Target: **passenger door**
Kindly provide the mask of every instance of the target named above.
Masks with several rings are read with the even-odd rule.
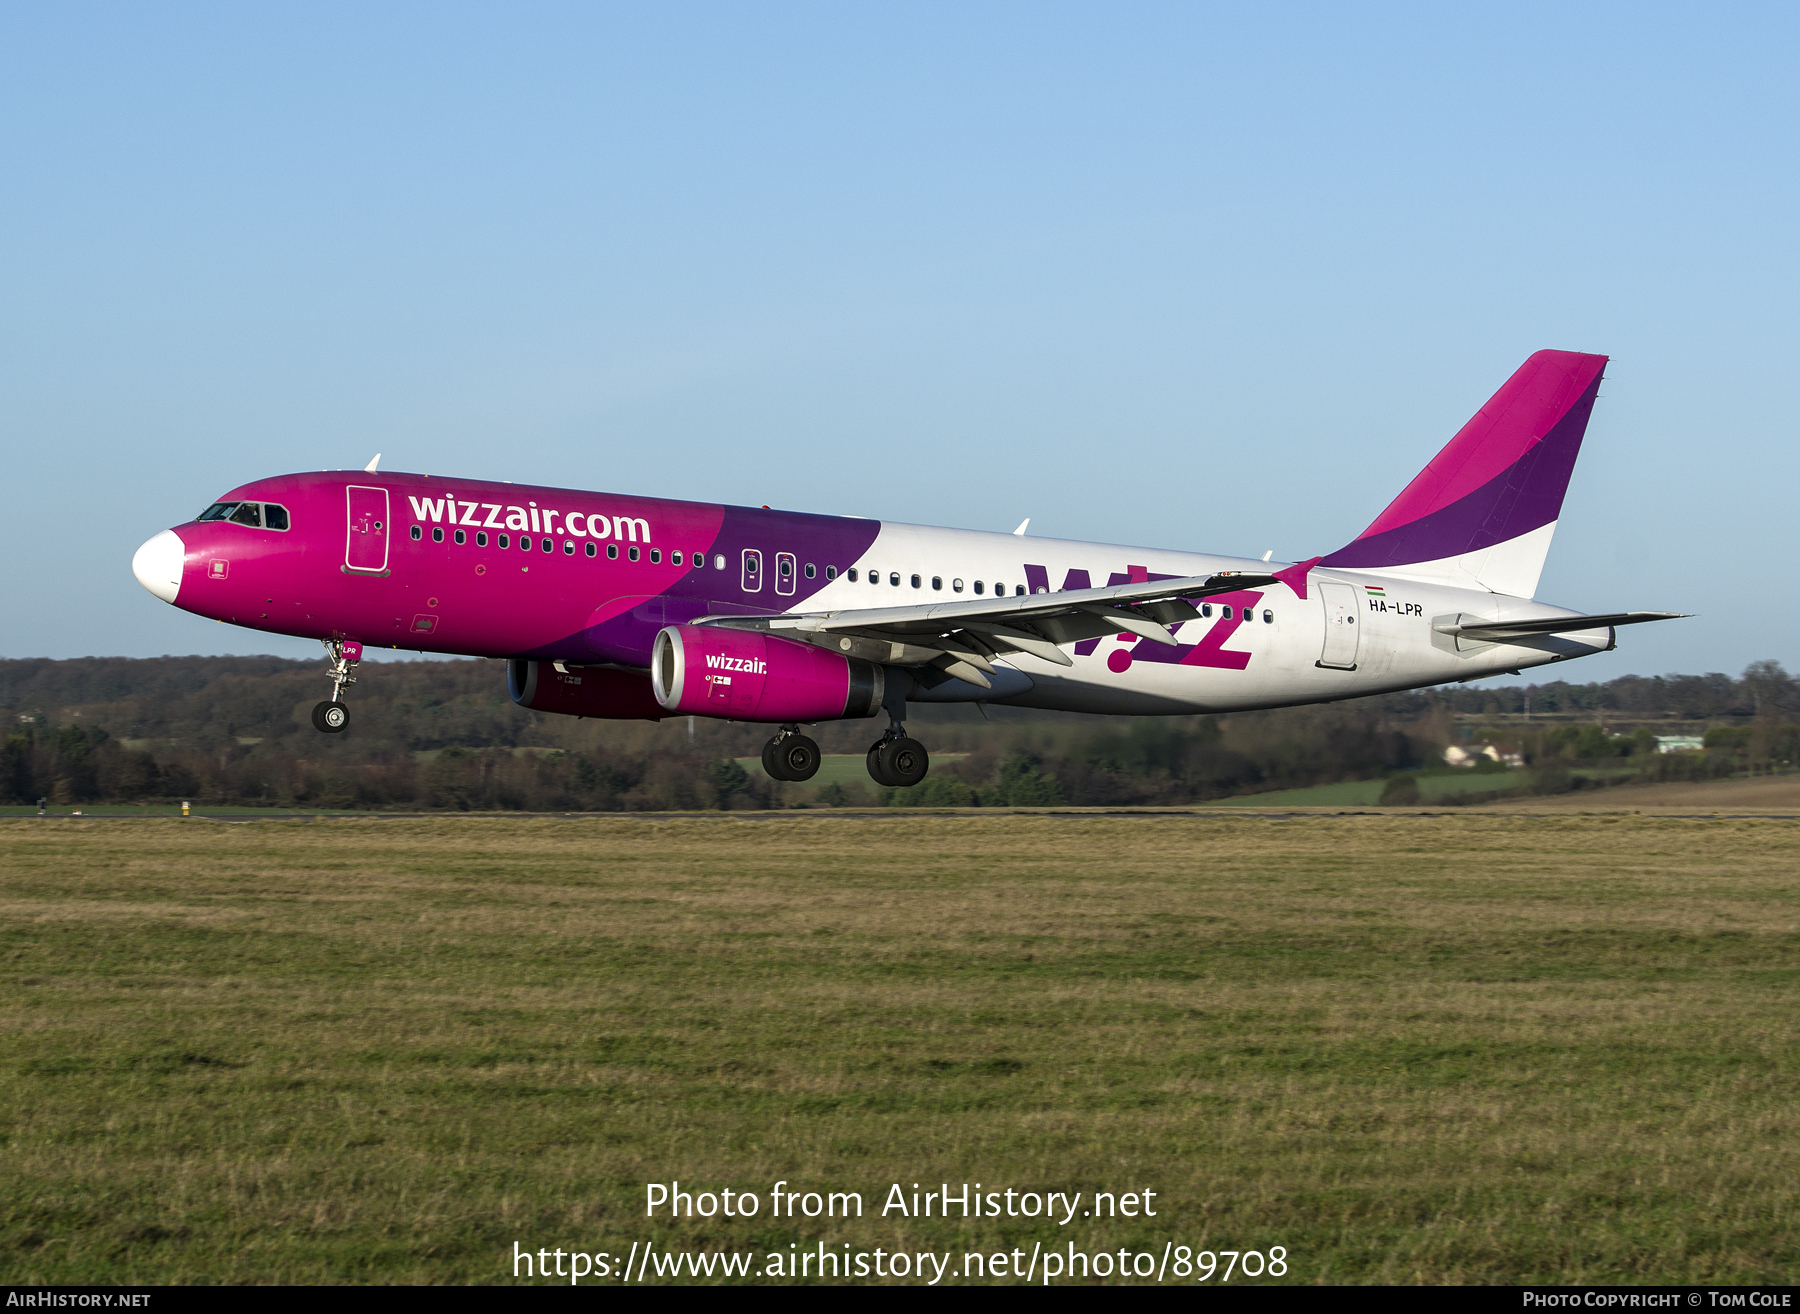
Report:
[[[345,567],[352,572],[386,574],[388,569],[388,547],[390,526],[388,489],[363,486],[350,486],[346,488],[348,522],[345,561]]]
[[[1318,587],[1325,615],[1325,632],[1322,653],[1316,665],[1326,668],[1352,670],[1356,668],[1359,639],[1357,590],[1347,584],[1321,583]]]

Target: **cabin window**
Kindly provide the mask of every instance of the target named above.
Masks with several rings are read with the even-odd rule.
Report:
[[[573,556],[575,552],[575,546],[572,540],[564,540],[562,547],[565,555]]]
[[[715,554],[714,559],[714,568],[723,571],[726,567],[726,557],[722,554]]]
[[[913,589],[919,589],[922,585],[922,579],[920,575],[915,573],[910,576],[910,584]]]
[[[670,555],[671,564],[678,566],[683,565],[683,553],[679,550],[673,550]]]
[[[650,553],[650,559],[653,564],[661,563],[661,553],[659,549],[652,549]]]
[[[541,540],[541,548],[543,552],[550,553],[554,551],[554,541],[547,537]]]
[[[881,574],[877,571],[870,571],[868,574],[868,580],[873,585],[879,585],[881,581]]]
[[[889,582],[891,587],[899,587],[901,582],[900,576],[898,572],[889,572]]]
[[[478,531],[475,537],[477,547],[484,547],[488,546],[488,537],[485,531]]]
[[[1262,614],[1264,623],[1273,623],[1274,618],[1272,610],[1264,610]]]
[[[609,560],[617,560],[619,553],[618,545],[610,542],[607,546],[607,556]]]
[[[588,542],[585,546],[585,555],[591,559],[597,557],[597,545],[592,542]]]
[[[807,563],[804,567],[804,574],[805,578],[810,579],[816,578],[816,566],[812,563]]]
[[[984,582],[978,579],[973,582],[973,592],[979,596],[984,593]]]
[[[1006,586],[1002,583],[996,583],[993,587],[994,596],[1003,597],[1006,593]]]
[[[778,572],[784,580],[792,575],[793,567],[793,561],[785,554],[778,554]]]
[[[432,532],[432,542],[441,544],[444,540],[443,528],[439,527],[433,527]]]
[[[850,582],[858,582],[858,572],[857,568],[853,567],[847,571],[847,577]]]
[[[497,548],[506,549],[510,547],[510,540],[509,535],[500,532],[496,537]]]
[[[466,536],[465,531],[459,529],[454,532],[453,538],[456,545],[466,545]]]
[[[414,541],[420,541],[422,538],[422,530],[420,526],[415,524],[410,529],[410,538]]]
[[[265,527],[276,531],[287,531],[290,527],[288,511],[284,507],[272,504],[264,504]]]
[[[628,549],[628,556],[630,561],[635,562],[640,561],[640,551],[638,547],[633,546]]]
[[[831,564],[826,567],[826,578],[829,582],[837,577],[837,568]]]
[[[1228,620],[1233,618],[1233,610],[1230,604],[1221,604],[1221,617]]]
[[[934,576],[932,579],[932,587],[934,591],[941,591],[943,587],[943,581],[941,577]]]
[[[1210,603],[1201,604],[1200,611],[1203,618],[1210,618],[1213,614],[1213,609]]]
[[[954,578],[952,581],[952,591],[956,593],[961,593],[964,589],[964,581],[960,578]]]

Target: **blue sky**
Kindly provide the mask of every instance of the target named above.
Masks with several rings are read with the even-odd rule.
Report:
[[[1532,350],[1555,346],[1614,357],[1538,596],[1576,608],[1697,611],[1698,619],[1622,632],[1620,651],[1560,671],[1569,678],[1740,668],[1763,656],[1800,666],[1800,625],[1774,585],[1796,488],[1796,11],[1787,8],[1086,6],[457,6],[12,6],[0,15],[0,397],[15,567],[6,573],[0,656],[316,651],[316,647],[207,623],[151,599],[128,571],[135,546],[247,478],[306,468],[383,466],[996,529],[1029,517],[1045,535],[1298,558],[1334,549],[1359,531]]]

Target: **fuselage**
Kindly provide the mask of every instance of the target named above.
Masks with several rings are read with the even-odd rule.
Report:
[[[847,610],[1064,590],[1237,571],[1262,576],[1279,567],[1228,556],[890,523],[866,519],[399,473],[325,472],[271,477],[233,489],[218,502],[240,519],[195,519],[149,541],[133,566],[158,597],[197,615],[272,633],[416,651],[646,670],[658,631],[709,617]],[[1608,628],[1499,643],[1467,643],[1433,628],[1456,617],[1510,620],[1578,614],[1524,599],[1377,572],[1314,567],[1295,587],[1282,583],[1206,598],[1201,618],[1174,626],[1176,647],[1121,634],[1075,644],[1068,668],[1022,652],[1004,658],[1005,677],[983,691],[956,679],[913,693],[914,701],[970,700],[1099,713],[1170,714],[1240,710],[1324,701],[1489,676],[1606,650],[1614,641]]]

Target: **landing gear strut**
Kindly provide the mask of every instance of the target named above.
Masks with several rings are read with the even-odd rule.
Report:
[[[328,675],[334,685],[331,699],[316,704],[311,715],[312,724],[322,733],[341,733],[348,725],[348,709],[342,695],[346,686],[356,683],[355,670],[362,656],[362,644],[351,640],[328,639],[323,641],[332,664]]]
[[[886,733],[868,749],[867,768],[872,779],[882,786],[913,786],[923,780],[929,769],[929,759],[925,746],[907,736],[903,721],[911,680],[897,677],[905,674],[891,669],[885,685],[883,707],[891,721]]]
[[[820,764],[820,753],[816,742],[800,733],[797,723],[782,726],[780,733],[766,744],[762,752],[762,764],[766,773],[773,779],[794,782],[809,781],[816,773]]]

